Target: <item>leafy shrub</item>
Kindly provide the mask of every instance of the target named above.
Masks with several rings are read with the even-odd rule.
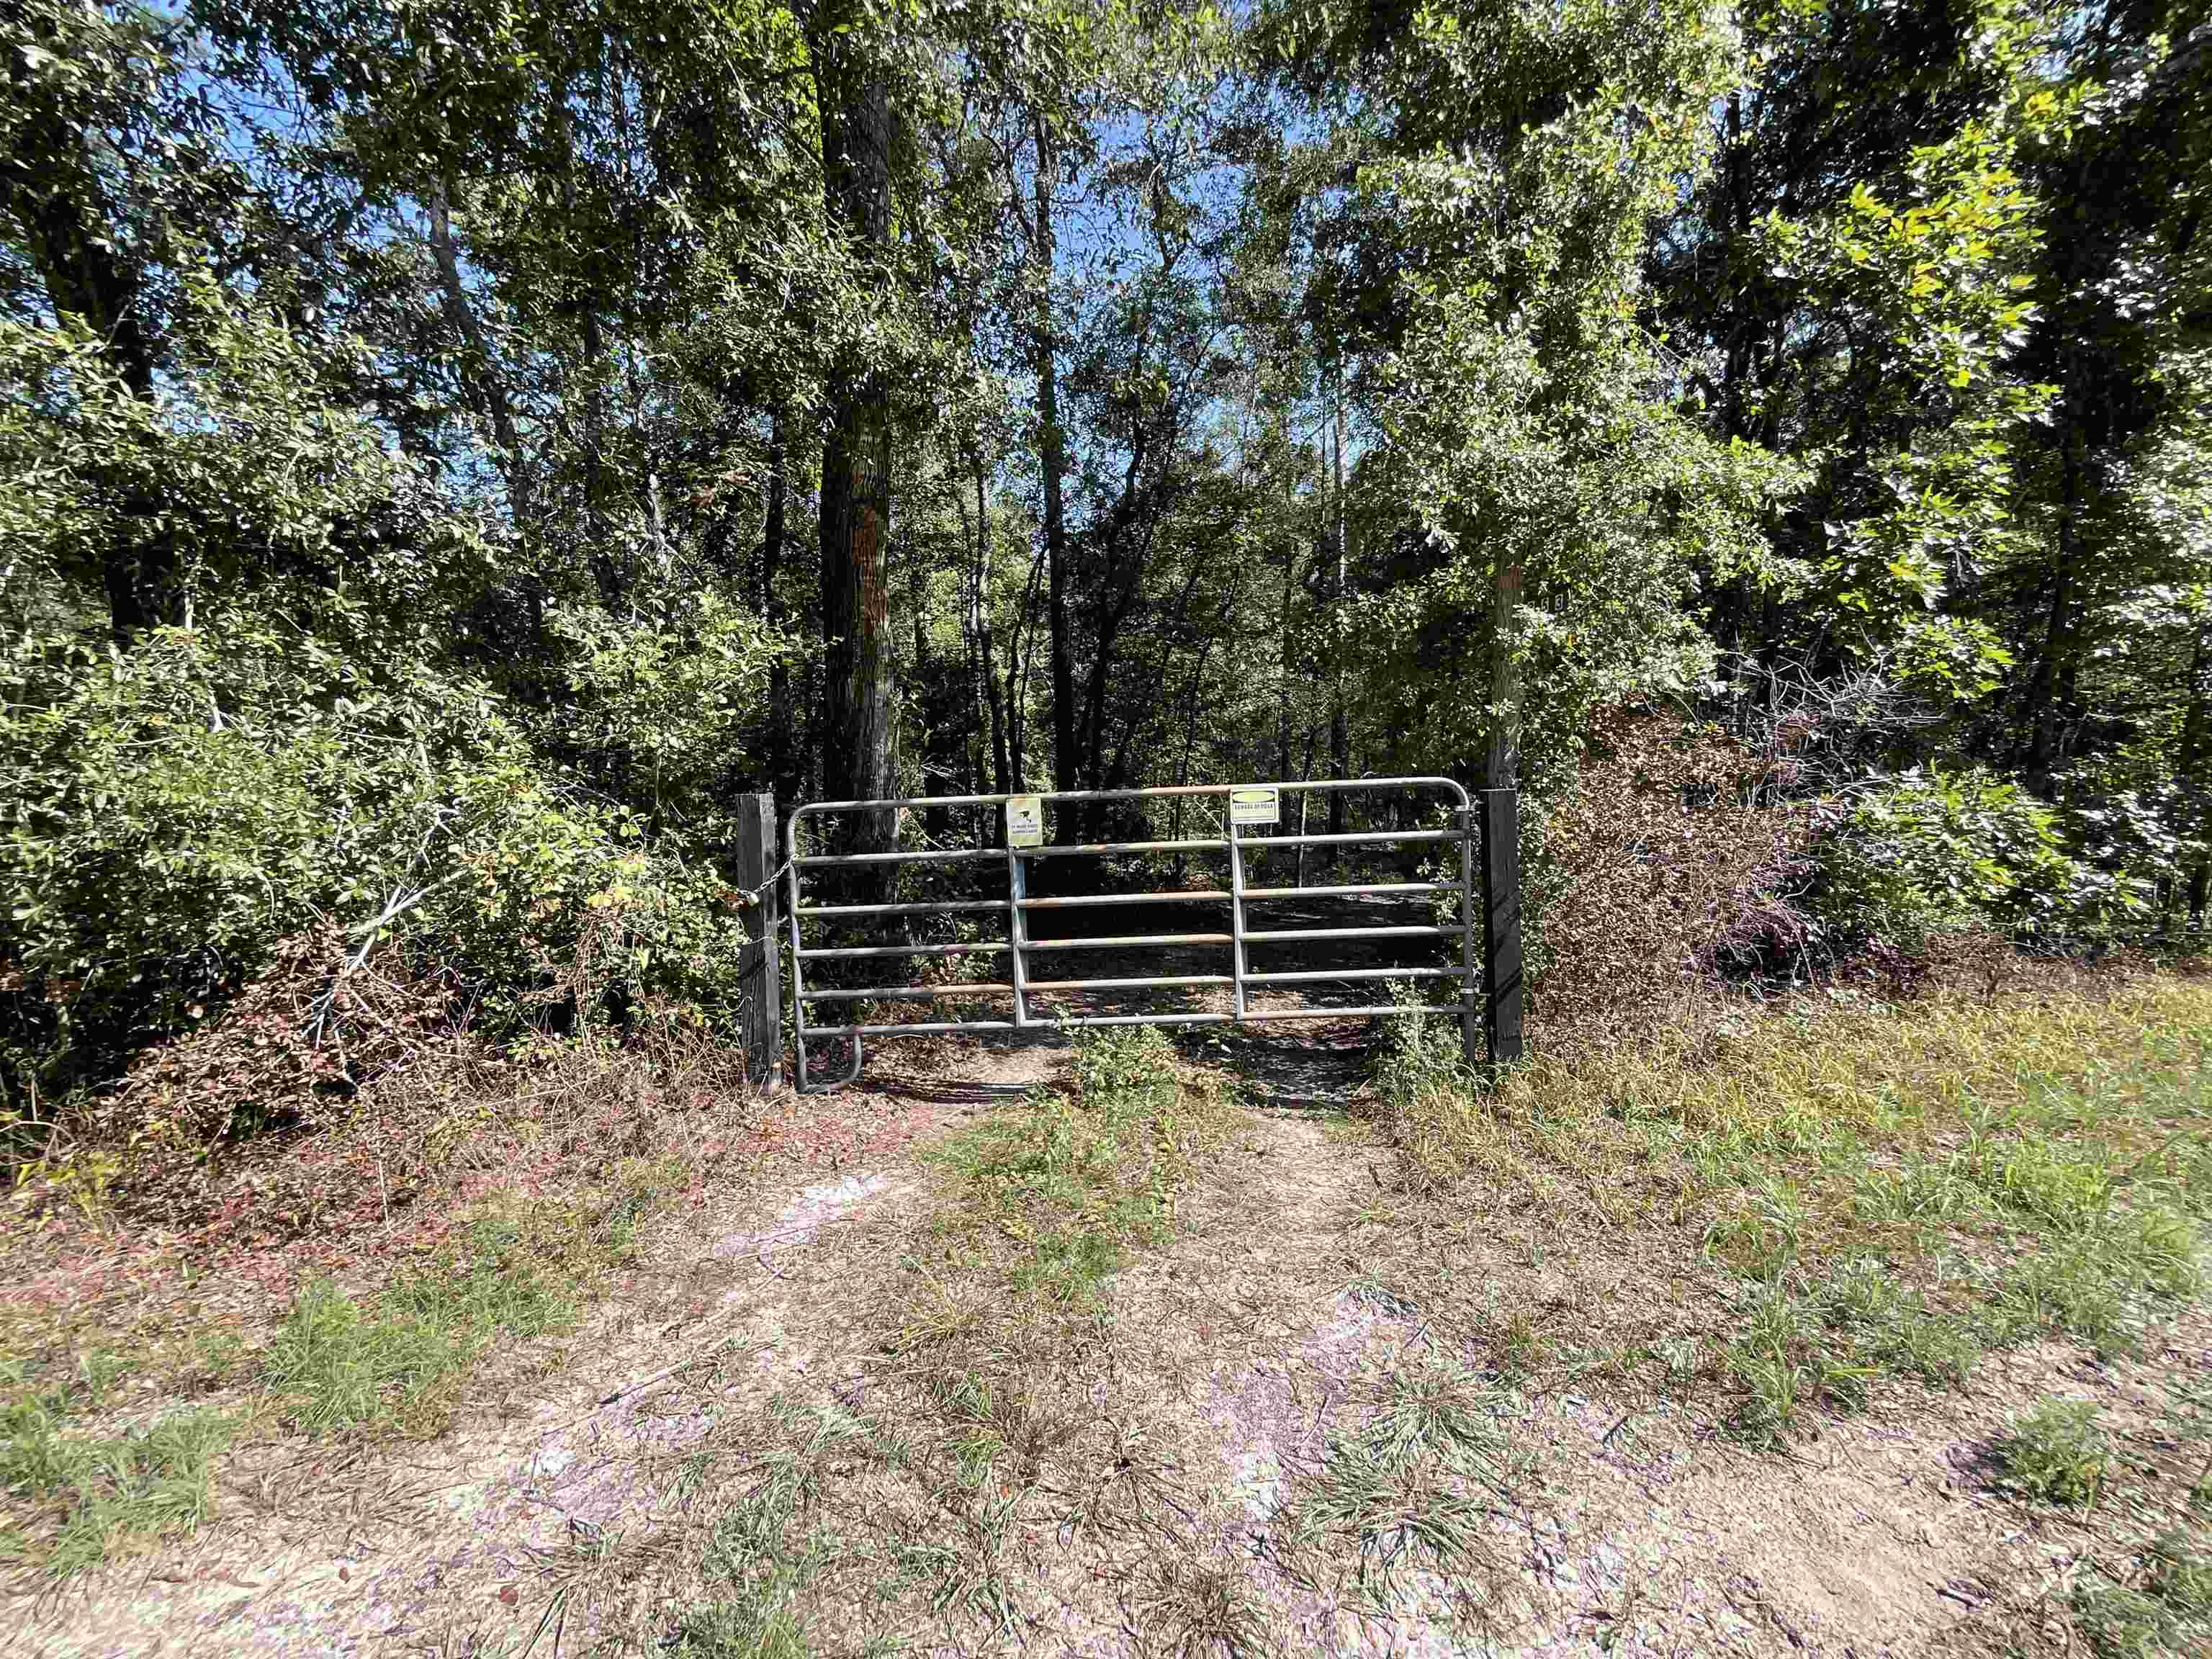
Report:
[[[426,969],[497,1018],[524,1018],[546,1003],[670,994],[723,1013],[742,939],[713,867],[665,836],[651,843],[635,811],[567,788],[527,748],[487,692],[428,666],[420,643],[387,639],[344,602],[325,599],[319,632],[252,617],[159,633],[127,654],[49,635],[15,642],[0,661],[0,1012],[15,1088],[52,1093],[77,1079],[104,1079],[146,1043],[203,1028],[250,979],[280,962],[279,941],[311,936],[357,945],[380,917]]]
[[[650,621],[577,617],[550,592],[550,623],[514,702],[499,696],[501,652],[483,617],[516,609],[514,581],[468,501],[413,462],[346,396],[368,363],[365,345],[299,330],[185,262],[175,282],[159,395],[126,385],[100,337],[76,321],[0,321],[0,1072],[18,1152],[52,1125],[51,1097],[112,1083],[149,1046],[210,1030],[250,984],[238,1032],[157,1064],[139,1099],[228,1076],[222,1096],[184,1108],[200,1140],[295,1110],[305,1091],[357,1084],[379,1060],[359,1045],[332,1065],[275,1019],[325,1002],[339,959],[390,939],[390,985],[446,988],[493,1026],[673,998],[710,1020],[726,1013],[742,934],[710,859],[714,799],[744,760],[734,737],[778,651],[752,617],[706,596],[661,607]],[[112,641],[97,596],[117,560],[140,570],[163,625]],[[276,1052],[224,1073],[258,1037]]]
[[[1984,769],[1951,774],[1915,769],[1861,796],[1848,816],[1832,826],[1819,842],[1816,913],[1842,941],[1881,941],[1912,954],[1923,953],[1941,938],[1990,927],[2012,935],[2091,924],[2142,907],[2133,884],[2106,876],[2067,854],[2053,810]]]

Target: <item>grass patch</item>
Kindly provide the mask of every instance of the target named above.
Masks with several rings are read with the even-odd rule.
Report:
[[[582,1294],[598,1275],[630,1258],[637,1222],[655,1203],[663,1172],[643,1165],[626,1167],[614,1190],[597,1205],[547,1206],[520,1215],[502,1211],[478,1217],[425,1267],[403,1274],[364,1302],[324,1279],[301,1288],[260,1362],[260,1377],[289,1426],[312,1437],[339,1433],[434,1434],[448,1419],[459,1385],[475,1363],[499,1341],[524,1341],[574,1325]]]
[[[1221,1659],[1241,1659],[1278,1651],[1266,1611],[1244,1567],[1235,1562],[1194,1561],[1170,1555],[1153,1557],[1148,1581],[1130,1601],[1137,1628],[1145,1634],[1146,1651],[1179,1656],[1219,1656]]]
[[[2112,1449],[2093,1403],[2051,1398],[2044,1401],[2016,1423],[1996,1449],[2006,1487],[2028,1499],[2069,1507],[2082,1507],[2094,1501],[2102,1488]]]
[[[708,1573],[726,1588],[714,1600],[686,1613],[679,1622],[673,1651],[698,1659],[798,1659],[810,1651],[794,1602],[796,1595],[810,1577],[814,1561],[799,1511],[810,1485],[805,1452],[783,1451],[767,1459],[768,1468],[722,1515],[714,1531],[707,1555]],[[810,1438],[810,1449],[820,1447],[819,1436]]]
[[[2117,1580],[2093,1565],[2076,1578],[2069,1601],[2074,1625],[2101,1659],[2159,1659],[2159,1656],[2202,1652],[2212,1640],[2212,1560],[2199,1540],[2178,1529],[2162,1534],[2142,1550],[2139,1571],[2129,1581]]]
[[[1356,1587],[1378,1607],[1387,1607],[1408,1568],[1462,1578],[1491,1565],[1486,1531],[1493,1518],[1506,1512],[1534,1474],[1534,1462],[1512,1444],[1508,1425],[1518,1412],[1513,1398],[1454,1359],[1425,1352],[1404,1361],[1386,1377],[1380,1399],[1355,1432],[1332,1439],[1320,1468],[1304,1482],[1285,1516],[1288,1560],[1310,1583],[1348,1558]]]
[[[1376,1065],[1378,1118],[1401,1153],[1404,1192],[1381,1231],[1432,1233],[1455,1212],[1520,1217],[1530,1254],[1606,1246],[1661,1265],[1651,1298],[1607,1298],[1607,1316],[1634,1328],[1608,1350],[1655,1357],[1675,1337],[1710,1340],[1736,1419],[1759,1438],[1782,1435],[1809,1408],[1856,1409],[1881,1377],[1958,1387],[1987,1350],[2051,1334],[2080,1339],[2107,1354],[2139,1352],[2146,1329],[2204,1287],[2203,1222],[2212,1213],[2212,981],[2173,974],[2109,974],[2094,980],[2054,969],[2009,996],[1945,993],[1900,1006],[1842,989],[1711,1011],[1599,1048],[1545,1054],[1486,1085],[1459,1063],[1455,1033],[1409,1020]],[[1512,1347],[1541,1352],[1542,1332],[1520,1332]]]
[[[1223,1081],[1183,1065],[1157,1030],[1108,1028],[1077,1036],[1069,1087],[1038,1092],[975,1121],[929,1152],[941,1177],[933,1212],[863,1297],[865,1375],[825,1390],[780,1397],[732,1433],[732,1453],[744,1460],[744,1495],[719,1517],[705,1553],[708,1595],[676,1626],[675,1650],[703,1655],[990,1647],[1060,1615],[1038,1565],[1097,1538],[1112,1539],[1127,1607],[1142,1610],[1149,1631],[1194,1651],[1263,1651],[1264,1625],[1233,1565],[1206,1567],[1173,1458],[1146,1437],[1150,1420],[1129,1401],[1143,1377],[1143,1331],[1121,1325],[1113,1279],[1146,1249],[1168,1238],[1239,1115]]]
[[[1014,1110],[987,1117],[951,1140],[937,1155],[957,1186],[940,1231],[973,1255],[991,1255],[1015,1293],[1068,1308],[1092,1307],[1130,1248],[1158,1243],[1171,1228],[1180,1193],[1196,1162],[1216,1149],[1224,1132],[1230,1103],[1222,1085],[1184,1073],[1157,1028],[1139,1027],[1097,1030],[1075,1045],[1075,1091],[1039,1092]]]
[[[104,1358],[88,1358],[75,1382],[41,1390],[24,1386],[18,1374],[4,1378],[9,1392],[0,1408],[0,1490],[8,1493],[14,1515],[0,1529],[0,1558],[29,1565],[47,1579],[58,1581],[119,1554],[134,1543],[194,1532],[215,1511],[212,1462],[236,1430],[233,1419],[209,1411],[173,1414],[140,1429],[101,1437],[70,1432],[72,1416],[101,1407],[119,1373]]]

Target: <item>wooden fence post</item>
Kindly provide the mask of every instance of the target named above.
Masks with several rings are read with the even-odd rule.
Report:
[[[1487,1056],[1493,1066],[1522,1058],[1524,990],[1522,966],[1520,867],[1518,859],[1518,791],[1511,787],[1482,790],[1484,924],[1484,1013]]]
[[[768,793],[744,796],[738,811],[736,879],[743,890],[761,890],[757,902],[745,907],[743,918],[750,939],[740,962],[742,1035],[749,1076],[755,1085],[767,1088],[780,1080],[782,1048],[781,951],[776,925],[781,911],[780,883],[769,879],[777,868],[778,828],[775,797]]]

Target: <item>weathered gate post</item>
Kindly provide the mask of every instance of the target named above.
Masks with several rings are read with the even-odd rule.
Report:
[[[743,796],[738,805],[736,844],[736,878],[740,887],[758,896],[744,908],[744,920],[749,938],[740,964],[741,1031],[750,1081],[765,1088],[780,1080],[781,1052],[781,952],[776,924],[781,913],[781,889],[770,874],[776,871],[777,821],[775,796],[768,793]]]
[[[1481,792],[1483,875],[1485,1027],[1488,1060],[1494,1065],[1519,1060],[1522,1055],[1523,981],[1521,927],[1521,889],[1518,858],[1518,791],[1513,788],[1492,788]]]

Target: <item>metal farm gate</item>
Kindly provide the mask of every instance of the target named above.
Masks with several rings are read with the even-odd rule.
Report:
[[[1489,963],[1489,984],[1511,983],[1510,1047],[1501,1048],[1498,995],[1480,1003],[1474,951],[1478,826],[1467,790],[1449,777],[1414,777],[805,803],[785,823],[787,902],[798,1087],[808,1090],[808,1043],[814,1039],[849,1039],[852,1065],[830,1087],[859,1076],[866,1037],[1018,1030],[1037,1026],[1180,1025],[1413,1013],[1456,1015],[1469,1060],[1476,1054],[1478,1021],[1486,1026],[1493,1059],[1518,1054],[1517,878],[1504,885],[1512,918],[1511,959]],[[944,812],[961,809],[998,808],[1005,842],[837,854],[805,850],[801,838],[810,821],[836,813]],[[1227,885],[1030,896],[1032,866],[1040,860],[1164,854],[1225,856]],[[1249,863],[1280,848],[1436,845],[1444,858],[1437,879],[1269,885],[1254,882]],[[1316,834],[1279,833],[1283,798],[1382,789],[1441,796],[1449,826]],[[809,899],[809,876],[890,866],[988,864],[1001,866],[988,896],[874,902],[819,902]],[[1115,842],[1045,838],[1048,810],[1079,806],[1085,816],[1102,814],[1115,803],[1218,802],[1219,833]],[[1299,928],[1255,927],[1247,909],[1279,901],[1455,894],[1449,922]],[[1248,954],[1252,945],[1419,939],[1456,941],[1456,966],[1347,966],[1255,972]],[[1030,920],[1040,911],[1226,902],[1230,930],[1032,938]],[[1006,974],[982,981],[808,985],[810,965],[951,956],[1004,957]],[[850,928],[874,919],[962,915],[1004,917],[1003,937],[928,943],[809,944],[809,923]],[[1254,987],[1409,980],[1446,981],[1449,1000],[1255,1009],[1248,998]],[[1031,1000],[1043,993],[1226,988],[1231,1009],[1135,1013],[1040,1013]],[[1225,971],[1054,977],[1062,952],[1221,947]],[[873,1024],[812,1023],[814,1009],[892,1000],[996,1001],[1005,1017]],[[1514,792],[1484,791],[1485,889],[1513,861]],[[1486,931],[1495,959],[1499,904],[1491,905]]]

